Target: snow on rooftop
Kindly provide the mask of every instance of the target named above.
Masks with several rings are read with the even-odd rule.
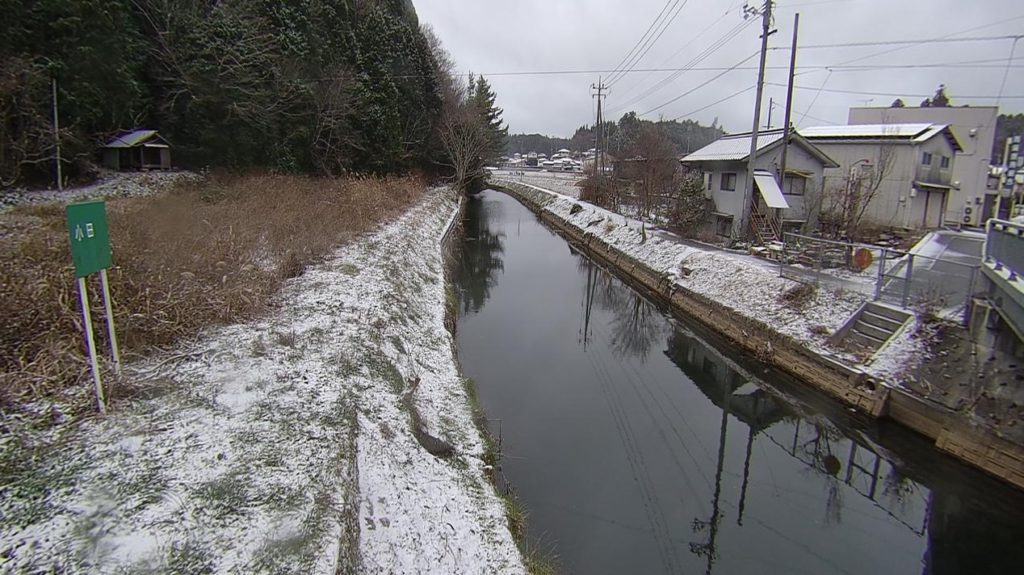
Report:
[[[714,142],[682,158],[682,162],[710,161],[742,160],[748,157],[750,150],[751,137],[750,133],[739,134],[723,136]],[[760,132],[758,136],[758,144],[757,148],[759,151],[781,140],[783,136],[782,130]]]
[[[939,131],[946,126],[927,123],[900,123],[898,124],[869,124],[826,126],[820,126],[804,128],[800,128],[799,133],[807,139],[822,138],[855,138],[888,137],[913,138],[934,127],[938,127]]]

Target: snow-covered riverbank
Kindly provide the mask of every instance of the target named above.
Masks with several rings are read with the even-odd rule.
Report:
[[[914,336],[916,326],[904,330],[868,361],[836,349],[828,344],[829,336],[839,330],[867,298],[856,291],[820,288],[801,300],[788,299],[786,293],[800,286],[799,282],[782,277],[776,271],[722,251],[701,248],[675,241],[665,235],[644,231],[641,222],[612,212],[543,187],[518,181],[514,178],[495,179],[498,183],[521,186],[544,194],[544,209],[586,233],[592,234],[665,276],[678,285],[706,297],[801,343],[816,354],[837,359],[863,370],[878,380],[889,384],[898,385],[900,373],[915,366],[925,354],[926,342]]]
[[[16,480],[0,488],[0,572],[124,572],[465,573],[526,572],[508,527],[503,505],[485,476],[483,440],[473,423],[471,409],[444,321],[445,284],[441,249],[442,237],[458,211],[454,195],[436,190],[399,220],[340,249],[334,258],[286,284],[273,314],[260,321],[213,330],[188,346],[129,369],[136,398],[115,405],[110,416],[38,432],[7,433],[0,448],[25,463]],[[427,452],[413,434],[413,420],[428,434],[451,444],[455,453],[444,460]]]

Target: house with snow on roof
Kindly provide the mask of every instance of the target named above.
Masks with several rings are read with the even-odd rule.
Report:
[[[821,196],[824,170],[839,166],[834,160],[796,131],[790,131],[785,173],[781,173],[783,129],[758,132],[752,187],[747,185],[747,170],[751,144],[751,133],[728,135],[682,158],[680,162],[685,169],[702,173],[705,195],[713,204],[710,225],[717,235],[734,239],[751,238],[762,243],[781,239],[785,231],[797,231],[808,226],[816,227],[818,204],[814,199]]]
[[[157,130],[137,129],[119,134],[110,140],[101,148],[103,163],[107,168],[120,171],[131,170],[167,170],[171,169],[170,145],[168,141],[159,135]]]
[[[960,208],[951,201],[954,189],[953,168],[956,154],[963,148],[948,124],[922,123],[890,123],[800,128],[801,135],[835,160],[839,165],[826,170],[821,210],[839,230],[855,236],[858,229],[866,227],[925,229],[941,227],[947,219],[947,211]]]

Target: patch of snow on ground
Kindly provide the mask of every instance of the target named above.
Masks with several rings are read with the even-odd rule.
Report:
[[[564,173],[540,171],[529,171],[515,172],[500,170],[495,170],[494,175],[506,180],[538,186],[577,199],[580,195],[580,189],[576,184],[583,179],[583,174],[568,172]]]
[[[452,338],[444,327],[445,288],[440,242],[457,206],[451,193],[436,191],[398,221],[341,249],[330,262],[314,267],[285,286],[274,314],[264,320],[214,330],[186,349],[187,359],[168,373],[159,374],[159,357],[134,369],[149,373],[144,399],[114,406],[111,416],[66,427],[22,481],[4,487],[0,511],[0,566],[6,572],[122,572],[311,573],[362,572],[525,573],[521,558],[507,526],[503,505],[484,475],[483,448],[453,355]],[[414,404],[427,431],[455,446],[455,455],[447,461],[428,454],[413,437],[408,404]]]
[[[176,183],[202,177],[192,172],[183,171],[115,172],[105,171],[97,182],[83,186],[70,188],[60,191],[54,189],[36,190],[26,190],[18,188],[11,188],[0,190],[0,210],[19,204],[64,203],[92,199],[122,197],[134,197],[154,194]]]

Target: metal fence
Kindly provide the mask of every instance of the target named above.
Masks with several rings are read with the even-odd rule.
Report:
[[[791,233],[786,233],[781,247],[775,248],[781,276],[805,283],[859,293],[869,299],[908,308],[921,307],[930,309],[945,316],[964,319],[972,297],[977,289],[978,275],[978,264],[959,261],[949,258],[933,257],[881,246],[829,240]]]

